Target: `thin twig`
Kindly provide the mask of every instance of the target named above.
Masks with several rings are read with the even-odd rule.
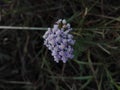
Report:
[[[43,30],[43,31],[48,29],[49,28],[41,27],[26,27],[22,26],[24,27],[20,26],[0,26],[0,29],[4,29],[17,30]],[[113,26],[109,27],[105,27],[101,28],[103,27],[93,28],[73,28],[73,30],[100,30],[107,29],[105,30],[115,29],[113,30],[117,29],[120,29],[120,27],[115,28],[114,26],[112,27]]]
[[[98,90],[100,90],[99,87],[99,83],[97,79],[95,70],[92,64],[92,62],[90,58],[90,50],[88,50],[88,59],[89,65],[93,74],[94,79],[95,79],[96,84],[98,88]]]
[[[0,29],[10,29],[14,30],[12,29],[21,30],[47,30],[47,28],[39,27],[25,27],[13,26],[0,26]]]

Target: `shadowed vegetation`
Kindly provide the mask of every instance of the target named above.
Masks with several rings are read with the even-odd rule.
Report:
[[[74,51],[75,56],[73,60],[69,60],[65,65],[61,62],[57,64],[57,63],[53,61],[53,56],[52,58],[51,53],[43,44],[43,39],[42,37],[45,31],[29,30],[18,30],[0,29],[0,90],[120,90],[120,0],[0,0],[0,26],[16,26],[39,27],[45,27],[43,28],[52,27],[53,23],[60,18],[64,18],[70,23],[72,27],[77,29],[73,29],[72,33],[76,42],[74,46],[75,52]]]

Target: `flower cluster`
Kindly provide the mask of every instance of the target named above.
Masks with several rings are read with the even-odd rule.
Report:
[[[53,58],[54,56],[54,61],[58,62],[57,63],[61,60],[64,62],[62,63],[67,63],[65,62],[69,59],[72,59],[74,57],[73,52],[72,44],[73,46],[75,42],[75,40],[73,40],[73,36],[70,34],[68,33],[73,29],[71,28],[69,23],[67,24],[65,19],[61,20],[63,19],[61,19],[57,21],[54,25],[52,29],[50,28],[48,28],[48,30],[43,36],[44,40],[45,38],[44,43],[44,44],[52,53]]]

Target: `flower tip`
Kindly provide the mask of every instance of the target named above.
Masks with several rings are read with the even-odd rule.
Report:
[[[64,24],[66,24],[67,23],[65,19],[63,19],[62,22]]]
[[[66,60],[63,60],[63,63],[66,63]]]
[[[54,61],[57,63],[59,63],[59,60],[55,58]]]
[[[72,26],[68,23],[67,26],[69,28]]]
[[[55,23],[60,24],[62,20],[62,19],[60,19]]]
[[[53,28],[56,29],[58,28],[58,25],[54,24]]]

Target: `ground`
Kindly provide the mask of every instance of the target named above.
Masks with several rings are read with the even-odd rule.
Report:
[[[17,26],[26,27],[24,26],[31,27],[43,27],[45,28],[52,27],[55,21],[61,18],[65,18],[71,25],[73,29],[72,33],[76,42],[74,46],[74,55],[75,55],[74,59],[70,60],[65,64],[61,63],[63,62],[58,63],[54,62],[53,58],[50,51],[43,45],[43,39],[42,37],[46,30],[18,30],[0,29],[0,90],[120,90],[120,30],[120,0],[0,0],[0,26]]]

